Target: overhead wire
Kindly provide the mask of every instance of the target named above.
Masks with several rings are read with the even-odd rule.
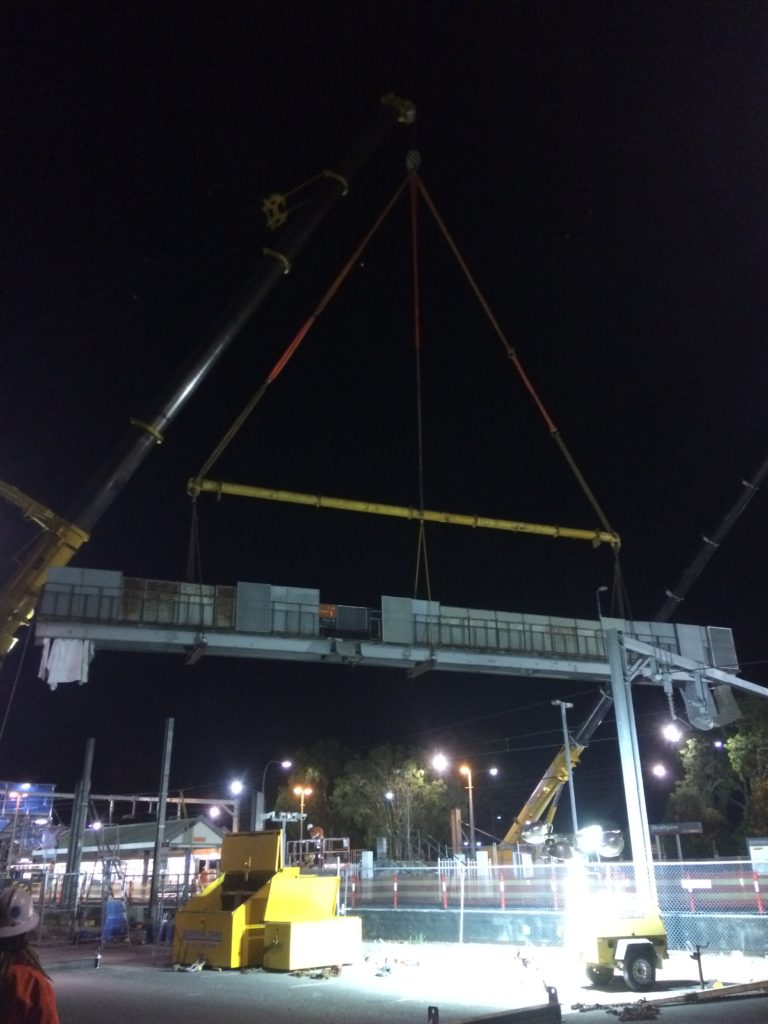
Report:
[[[411,246],[413,309],[413,334],[416,400],[418,498],[421,515],[419,522],[414,585],[414,598],[418,597],[420,570],[423,563],[427,599],[431,601],[431,586],[427,550],[425,518],[424,457],[424,441],[421,360],[421,315],[419,261],[418,192],[416,172],[419,164],[419,155],[412,150],[408,155],[410,212],[411,216]]]

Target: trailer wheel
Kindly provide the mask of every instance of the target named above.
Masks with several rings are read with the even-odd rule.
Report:
[[[632,991],[641,992],[649,991],[654,986],[656,972],[653,947],[635,946],[628,949],[623,962],[623,976],[627,985]]]
[[[596,986],[607,986],[611,981],[613,977],[613,969],[609,967],[602,967],[588,966],[586,969],[586,974],[589,981]]]

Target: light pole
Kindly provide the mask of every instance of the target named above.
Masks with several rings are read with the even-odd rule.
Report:
[[[459,770],[461,774],[466,775],[467,779],[468,802],[469,812],[470,844],[473,858],[474,858],[476,850],[473,792],[472,771],[467,764],[460,766]]]
[[[293,790],[294,794],[300,797],[300,829],[299,852],[299,864],[301,864],[303,857],[303,831],[305,798],[312,794],[312,788],[305,786],[295,786]]]
[[[572,821],[572,830],[574,835],[578,833],[578,829],[575,798],[575,793],[573,779],[573,772],[571,758],[571,745],[568,730],[566,713],[568,709],[573,709],[574,705],[571,703],[559,700],[553,700],[551,705],[560,707],[567,769]]]
[[[603,616],[601,602],[601,594],[608,592],[608,587],[604,585],[597,587],[596,594],[596,600],[598,617],[598,621],[602,621]]]
[[[387,790],[384,795],[390,806],[390,817],[389,836],[391,848],[389,855],[395,859],[399,859],[401,855],[401,844],[399,834],[399,829],[397,829],[397,817],[395,801],[395,794],[393,790]],[[396,848],[395,841],[396,831],[398,835],[398,842]]]
[[[233,780],[230,784],[229,790],[234,797],[232,820],[232,832],[239,832],[239,814],[240,802],[239,798],[244,788],[241,780]]]
[[[292,767],[292,762],[289,760],[269,760],[262,771],[261,788],[253,794],[251,806],[251,831],[264,831],[265,797],[265,789],[267,772],[270,766],[275,765],[279,765],[285,769]]]

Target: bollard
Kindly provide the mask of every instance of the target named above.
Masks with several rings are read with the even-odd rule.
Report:
[[[689,894],[689,906],[690,912],[695,913],[696,909],[693,886],[691,884],[691,879],[687,877],[683,883],[688,890]],[[689,884],[685,885],[686,881]]]
[[[98,969],[100,966],[102,958],[102,954],[100,949],[97,949],[95,953],[94,960],[94,968]]]
[[[762,898],[759,886],[758,876],[756,872],[753,872],[753,883],[756,896],[757,906],[759,914],[763,914],[764,911]]]

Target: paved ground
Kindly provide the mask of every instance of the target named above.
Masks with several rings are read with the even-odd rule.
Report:
[[[203,1020],[214,1005],[232,1022],[277,1019],[271,1006],[285,1007],[287,1020],[301,1020],[310,1012],[314,1020],[426,1022],[430,1005],[439,1008],[440,1024],[457,1024],[483,1016],[546,1002],[546,986],[555,986],[565,1019],[588,1023],[599,1008],[600,1017],[624,1004],[662,1001],[672,996],[701,991],[698,964],[686,954],[673,953],[658,976],[657,988],[645,998],[629,991],[619,976],[604,990],[591,987],[576,964],[569,963],[561,950],[512,948],[495,945],[378,943],[365,943],[362,962],[344,967],[339,977],[326,978],[314,971],[296,975],[267,975],[263,972],[202,972],[203,976],[173,971],[170,946],[106,946],[98,971],[93,970],[95,945],[45,947],[41,952],[59,993],[63,1024],[109,1020],[114,1024],[122,1020],[172,1020],[168,1008],[186,1006],[182,1019],[191,1024],[199,1011]],[[736,955],[707,957],[704,950],[702,964],[706,988],[768,979],[768,959],[751,959]],[[105,1016],[104,992],[109,990],[120,1003]]]

